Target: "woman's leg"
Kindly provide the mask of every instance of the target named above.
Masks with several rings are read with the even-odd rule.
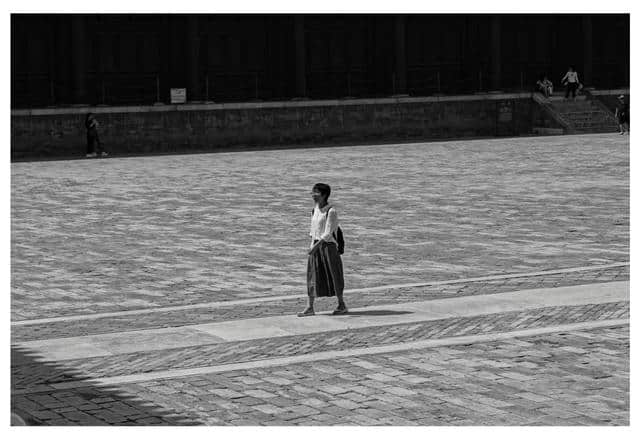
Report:
[[[626,130],[628,133],[628,125],[626,121],[622,120],[620,122],[620,133],[623,134],[624,134]]]
[[[311,316],[315,314],[314,307],[314,303],[315,297],[310,295],[308,297],[308,306],[302,312],[298,313],[298,317]]]
[[[308,305],[306,309],[298,314],[299,317],[309,316],[314,315],[314,304],[316,292],[316,279],[314,271],[315,267],[312,259],[313,255],[309,255],[308,259],[307,270],[307,283],[308,301]]]
[[[87,137],[87,154],[92,154],[93,152],[93,137],[88,132]]]
[[[337,248],[337,244],[330,244],[329,247],[328,254],[331,259],[330,261],[331,275],[333,281],[333,285],[338,302],[338,306],[334,313],[335,314],[345,314],[347,310],[343,295],[344,291],[344,278],[342,260]]]
[[[100,141],[98,133],[96,132],[95,136],[95,140],[97,145],[96,149],[96,153],[101,154],[104,150],[101,141]]]

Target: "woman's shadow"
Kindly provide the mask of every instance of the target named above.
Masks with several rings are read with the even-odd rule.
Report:
[[[355,316],[389,316],[394,315],[413,314],[409,311],[404,311],[382,310],[365,310],[351,311],[351,310],[347,313],[343,315],[348,315]]]

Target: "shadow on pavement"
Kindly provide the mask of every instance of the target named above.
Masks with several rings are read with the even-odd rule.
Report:
[[[24,349],[11,346],[11,413],[16,415],[24,421],[26,425],[59,425],[63,426],[78,425],[98,426],[103,425],[199,425],[197,418],[191,418],[138,398],[116,386],[98,385],[76,370],[64,366],[56,362],[45,361],[38,355]]]
[[[365,310],[363,311],[349,311],[346,316],[350,315],[361,316],[388,316],[395,315],[412,314],[412,312],[406,311],[381,310]]]

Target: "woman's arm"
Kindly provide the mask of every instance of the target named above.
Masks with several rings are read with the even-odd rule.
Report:
[[[338,218],[336,210],[333,208],[331,208],[328,213],[328,216],[325,224],[325,228],[323,233],[319,239],[326,241],[333,237],[332,235],[337,229]]]
[[[323,241],[328,241],[331,237],[333,233],[337,230],[338,225],[338,221],[337,212],[332,207],[327,215],[327,219],[325,223],[324,231],[317,243],[312,245],[308,253],[310,254],[314,252]]]
[[[322,241],[323,240],[319,240],[314,244],[312,240],[312,243],[310,249],[308,250],[308,254],[311,255],[318,247]]]

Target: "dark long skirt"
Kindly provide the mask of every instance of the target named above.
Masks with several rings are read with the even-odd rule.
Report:
[[[317,250],[308,257],[307,276],[307,281],[308,295],[314,297],[324,297],[342,295],[344,288],[344,282],[342,261],[335,243],[331,243],[321,242]]]
[[[87,132],[87,154],[96,153],[100,153],[104,151],[98,135],[97,130],[92,129]]]

